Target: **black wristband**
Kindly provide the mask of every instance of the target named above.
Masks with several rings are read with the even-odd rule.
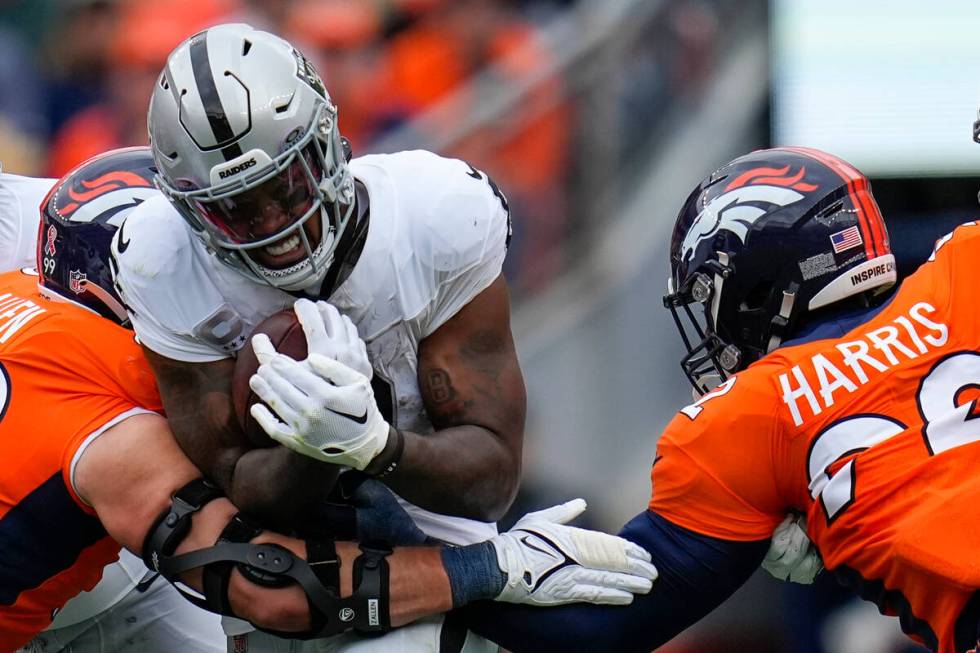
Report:
[[[404,452],[405,440],[404,434],[399,430],[392,426],[390,429],[389,438],[395,438],[396,440],[390,454],[386,454],[384,450],[375,460],[374,459],[364,471],[375,478],[382,479],[391,474],[396,470]]]

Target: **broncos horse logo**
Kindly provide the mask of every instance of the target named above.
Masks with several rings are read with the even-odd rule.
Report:
[[[89,222],[95,219],[103,220],[110,225],[117,227],[125,216],[124,210],[133,208],[142,202],[158,194],[157,189],[146,179],[132,172],[121,170],[106,173],[94,179],[77,179],[72,186],[65,185],[59,188],[54,206],[62,218],[75,222]]]
[[[689,229],[682,243],[681,252],[682,261],[688,261],[700,242],[722,230],[730,231],[744,243],[748,232],[758,219],[772,211],[774,207],[782,208],[793,204],[805,198],[804,193],[816,190],[818,186],[801,181],[805,174],[805,166],[794,175],[789,175],[790,167],[780,168],[756,168],[741,174],[726,186],[725,192],[707,203]]]

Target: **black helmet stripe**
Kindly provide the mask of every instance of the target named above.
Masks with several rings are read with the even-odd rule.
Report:
[[[242,151],[240,145],[236,143],[225,144],[235,139],[235,135],[225,113],[214,79],[208,54],[207,39],[208,31],[199,34],[192,39],[190,46],[190,54],[195,82],[206,114],[217,144],[226,160],[230,160],[242,155]]]

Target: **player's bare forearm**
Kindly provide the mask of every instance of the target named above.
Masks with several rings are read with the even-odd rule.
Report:
[[[392,627],[401,626],[421,618],[450,610],[453,606],[450,586],[438,547],[398,548],[388,558],[389,617]],[[297,584],[273,590],[247,581],[236,569],[229,580],[229,601],[236,614],[261,627],[290,632],[304,631],[310,627],[308,602],[305,594]],[[211,546],[237,509],[228,500],[216,500],[207,505],[195,519],[193,528],[176,553],[183,553]],[[340,597],[349,597],[353,592],[353,562],[360,553],[356,544],[348,542],[338,542],[336,548],[340,561]],[[302,541],[267,530],[254,539],[253,543],[274,543],[288,549],[298,557],[306,559],[306,548]],[[203,587],[200,569],[185,574],[184,580],[198,591]]]
[[[266,524],[281,529],[289,529],[297,523],[297,519],[312,502],[320,500],[328,495],[336,479],[336,474],[325,468],[324,464],[280,446],[248,450],[238,460],[226,492],[234,503]]]
[[[418,376],[420,389],[427,413],[436,431],[430,434],[405,433],[405,449],[397,470],[384,480],[401,496],[430,510],[488,521],[499,519],[511,504],[519,484],[526,403],[525,387],[509,326],[509,301],[505,282],[501,277],[420,344]]]
[[[141,555],[143,543],[152,524],[171,503],[170,495],[200,474],[175,443],[164,419],[157,415],[148,414],[131,417],[110,428],[87,448],[76,465],[75,484],[81,497],[93,506],[106,529],[115,540],[137,555]],[[444,612],[452,607],[452,594],[439,547],[397,549],[389,558],[390,619],[393,626],[403,625],[421,617]],[[260,586],[248,581],[235,571],[229,585],[229,601],[238,615],[264,627],[287,631],[300,631],[309,628],[309,608],[305,594],[297,584],[278,589]],[[211,547],[238,508],[224,497],[208,502],[193,518],[190,530],[177,548],[175,555]],[[341,559],[340,576],[340,594],[347,597],[352,593],[352,567],[359,550],[354,543],[337,543],[337,552]],[[253,542],[278,544],[305,558],[305,545],[302,541],[265,530]],[[181,579],[201,591],[201,570],[187,572]]]
[[[187,457],[210,479],[220,487],[239,508],[271,525],[282,527],[301,506],[301,498],[313,496],[324,471],[312,461],[280,447],[256,448],[248,441],[234,413],[232,398],[231,380],[235,362],[232,358],[206,363],[188,363],[164,357],[144,347],[144,352],[156,375],[163,403],[174,437]]]
[[[486,521],[495,521],[502,517],[511,504],[518,488],[520,471],[520,463],[492,432],[477,426],[461,426],[426,435],[404,432],[405,450],[396,473],[383,479],[399,495],[417,505],[436,512]]]
[[[231,396],[231,378],[234,367],[234,358],[204,363],[192,363],[177,361],[160,355],[143,346],[143,351],[155,374],[163,403],[174,438],[187,456],[205,475],[224,489],[228,489],[237,460],[246,450],[246,439],[235,418]]]

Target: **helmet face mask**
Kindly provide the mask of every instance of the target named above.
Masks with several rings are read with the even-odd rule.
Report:
[[[354,182],[348,170],[345,148],[337,128],[337,113],[310,63],[284,40],[246,25],[221,25],[194,36],[172,53],[152,99],[148,121],[154,153],[160,172],[156,181],[200,240],[223,262],[248,278],[289,290],[305,289],[323,279],[332,261],[333,252],[354,211]],[[225,124],[222,129],[214,129],[216,105]],[[210,113],[196,111],[210,102]]]
[[[111,254],[111,240],[131,210],[145,200],[158,194],[152,183],[156,171],[149,149],[142,146],[111,151],[84,162],[57,182],[40,207],[41,214],[38,243],[38,291],[48,299],[72,303],[127,327],[129,320],[126,308],[114,284],[113,276],[115,263]]]
[[[688,353],[681,359],[681,368],[697,394],[702,395],[728,379],[730,374],[738,370],[743,355],[738,347],[722,339],[716,331],[715,322],[717,307],[715,300],[721,294],[715,290],[721,288],[730,270],[719,261],[715,268],[715,278],[704,272],[699,272],[689,277],[685,286],[673,291],[673,278],[669,279],[669,293],[663,297],[664,306],[669,310]],[[728,258],[723,254],[722,259]]]
[[[671,274],[663,304],[670,310],[688,352],[680,365],[697,392],[702,394],[776,348],[804,324],[810,312],[843,300],[882,291],[895,283],[896,273],[884,223],[864,176],[840,159],[819,151],[801,148],[780,148],[755,152],[734,160],[705,179],[690,195],[676,221],[670,249]]]

